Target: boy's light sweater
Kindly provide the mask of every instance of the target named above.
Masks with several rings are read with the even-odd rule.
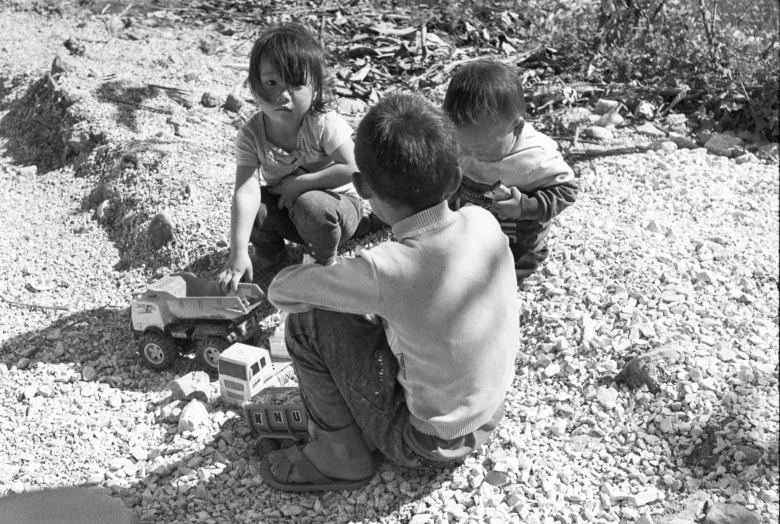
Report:
[[[412,424],[421,432],[450,440],[473,432],[491,418],[503,400],[515,374],[515,359],[519,346],[519,312],[514,264],[507,240],[495,219],[484,209],[471,207],[452,212],[445,202],[396,223],[392,229],[399,242],[386,242],[358,252],[358,256],[327,267],[315,265],[292,266],[279,273],[269,287],[268,298],[277,308],[300,313],[314,307],[358,314],[377,314],[383,319],[389,344],[399,362],[399,382],[404,388]]]
[[[558,150],[556,143],[548,136],[534,129],[529,123],[525,123],[522,131],[510,152],[502,159],[489,162],[480,161],[473,157],[461,154],[458,162],[464,177],[480,184],[490,185],[498,181],[508,187],[515,187],[521,192],[520,209],[515,219],[547,223],[576,201],[578,190],[574,174]]]

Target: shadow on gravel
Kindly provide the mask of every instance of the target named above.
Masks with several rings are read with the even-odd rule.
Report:
[[[16,88],[29,81],[27,75],[18,75],[14,76],[0,76],[0,112],[8,109],[12,106],[14,99],[10,97],[11,94]]]
[[[740,489],[740,481],[749,482],[760,476],[756,466],[763,462],[768,466],[766,473],[771,476],[770,468],[778,462],[777,444],[768,443],[753,432],[744,430],[752,426],[747,417],[740,413],[731,413],[724,405],[721,411],[722,415],[709,421],[695,433],[677,437],[673,445],[678,450],[677,458],[682,460],[685,466],[691,469],[695,478],[701,479],[720,469],[732,476],[723,478],[734,484],[734,489]]]
[[[98,101],[114,105],[118,111],[117,124],[121,125],[133,132],[140,132],[141,129],[138,123],[138,112],[142,106],[148,110],[155,110],[153,106],[146,102],[155,96],[151,89],[144,87],[126,87],[123,82],[115,81],[106,81],[97,90],[95,94]],[[168,111],[161,109],[155,109],[159,112],[164,113]]]
[[[67,101],[56,99],[56,84],[51,75],[47,74],[32,84],[25,94],[18,100],[8,104],[9,111],[0,121],[0,133],[7,141],[5,155],[11,157],[15,163],[22,165],[37,165],[40,174],[61,168],[75,152],[69,147],[64,139],[64,129],[71,127],[66,122]],[[7,80],[3,80],[4,87]]]
[[[75,371],[81,375],[87,366],[95,370],[97,381],[109,383],[111,387],[129,391],[163,391],[170,380],[200,368],[192,355],[184,355],[177,359],[172,368],[163,372],[149,369],[138,352],[138,343],[132,336],[129,308],[117,308],[105,307],[62,316],[52,321],[48,326],[9,338],[0,348],[0,361],[10,366],[34,367],[38,361],[51,364],[66,363],[75,364]],[[268,338],[270,331],[260,336]],[[13,304],[9,307],[27,307]]]
[[[228,511],[250,513],[242,522],[337,522],[339,515],[347,515],[351,521],[376,521],[386,516],[395,515],[408,518],[411,514],[399,514],[402,505],[421,500],[431,493],[435,483],[451,479],[451,470],[415,470],[394,466],[379,452],[374,453],[375,471],[371,484],[359,490],[304,493],[289,493],[270,488],[261,481],[259,474],[260,457],[254,452],[257,440],[244,421],[240,409],[236,408],[234,417],[225,420],[218,435],[214,439],[198,442],[196,452],[186,452],[172,460],[164,459],[192,441],[179,435],[176,423],[161,423],[167,430],[165,446],[169,452],[147,462],[147,468],[152,470],[142,479],[124,487],[115,486],[111,490],[147,524],[158,523],[163,516],[170,520],[197,515],[199,522],[228,518]],[[215,410],[229,412],[234,408],[221,405]]]

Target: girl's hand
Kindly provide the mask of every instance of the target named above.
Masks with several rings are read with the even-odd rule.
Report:
[[[512,197],[506,200],[498,201],[494,200],[492,204],[492,208],[501,219],[516,219],[520,218],[521,210],[520,203],[522,195],[516,187],[509,187]]]
[[[299,167],[294,173],[283,178],[278,185],[268,189],[270,193],[278,196],[278,209],[288,208],[289,210],[294,204],[297,199],[305,190],[299,179],[301,175],[307,173]]]
[[[242,250],[237,253],[231,253],[223,271],[217,276],[217,283],[223,292],[233,291],[237,291],[240,280],[246,274],[249,281],[253,281],[253,267],[247,250]]]

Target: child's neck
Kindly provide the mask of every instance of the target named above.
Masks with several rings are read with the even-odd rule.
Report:
[[[387,203],[377,198],[372,198],[369,201],[374,212],[379,218],[391,227],[397,223],[417,213],[415,210],[407,206],[397,207]]]
[[[289,152],[294,150],[297,146],[297,141],[298,133],[302,125],[302,119],[297,122],[282,122],[268,118],[264,118],[264,125],[266,138],[272,143]]]

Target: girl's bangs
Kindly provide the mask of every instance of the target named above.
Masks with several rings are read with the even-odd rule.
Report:
[[[312,65],[305,54],[298,52],[291,52],[291,50],[268,49],[266,55],[272,66],[277,70],[281,81],[288,85],[296,86],[305,85],[313,80],[312,69]]]

